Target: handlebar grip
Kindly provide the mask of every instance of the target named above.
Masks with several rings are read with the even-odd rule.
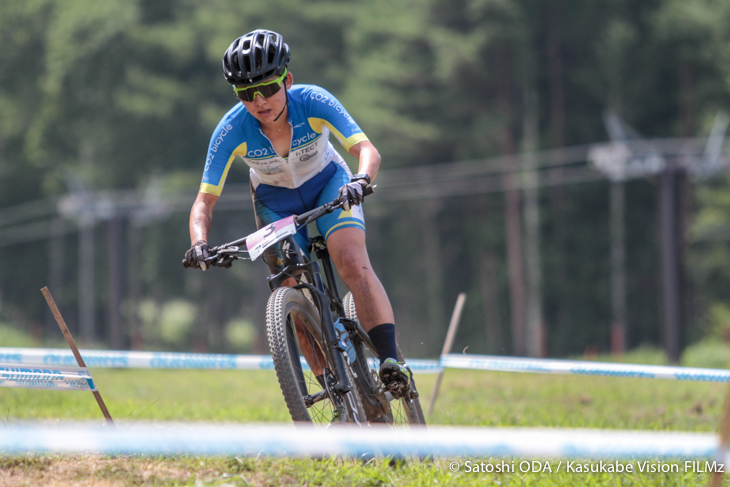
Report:
[[[369,184],[364,188],[363,192],[363,196],[367,196],[374,193],[374,190],[375,186]]]

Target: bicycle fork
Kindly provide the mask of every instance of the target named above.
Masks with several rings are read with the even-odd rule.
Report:
[[[304,263],[292,263],[286,266],[284,270],[277,274],[268,278],[269,287],[273,290],[281,286],[282,282],[292,275],[298,274],[302,271],[308,271],[314,280],[314,286],[304,283],[300,284],[294,288],[306,288],[317,298],[322,324],[322,334],[327,362],[334,370],[338,382],[330,388],[336,395],[343,395],[351,390],[351,385],[347,376],[343,352],[340,346],[340,338],[337,334],[330,306],[330,299],[327,294],[322,279],[319,264],[315,262]]]
[[[318,299],[320,303],[320,310],[322,321],[322,326],[323,338],[326,345],[326,352],[335,370],[338,381],[331,389],[337,394],[344,394],[350,391],[351,387],[347,375],[343,352],[340,347],[340,338],[337,334],[334,326],[334,322],[329,304],[329,299],[325,293],[323,284],[317,263],[312,263],[314,268],[313,276],[314,280],[314,284],[317,290]]]

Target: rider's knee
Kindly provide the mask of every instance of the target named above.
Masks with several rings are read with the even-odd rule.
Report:
[[[367,258],[356,252],[349,252],[344,257],[337,269],[343,280],[347,282],[352,279],[357,280],[362,280],[369,276],[372,272]]]

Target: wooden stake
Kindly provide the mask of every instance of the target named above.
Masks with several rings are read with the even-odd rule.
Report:
[[[442,357],[450,352],[458,327],[460,321],[461,315],[466,298],[466,293],[460,293],[457,299],[452,315],[444,345],[441,354]],[[430,416],[432,412],[438,395],[443,374],[443,367],[439,372],[431,398],[428,411],[428,415]]]
[[[47,287],[41,288],[41,290],[71,350],[74,355],[79,366],[85,368],[86,366],[83,359],[80,354],[73,338],[50,292]],[[92,392],[108,424],[113,427],[115,426],[113,421],[98,390]]]

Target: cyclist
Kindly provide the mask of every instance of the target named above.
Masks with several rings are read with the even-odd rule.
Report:
[[[225,52],[222,62],[224,76],[240,100],[222,119],[211,136],[200,190],[191,210],[189,223],[191,247],[185,254],[185,265],[204,270],[208,267],[204,261],[209,255],[208,237],[211,226],[213,209],[222,191],[228,171],[237,155],[250,167],[250,181],[257,228],[294,214],[301,214],[336,198],[342,202],[342,209],[317,220],[318,230],[325,239],[334,264],[354,298],[359,319],[375,345],[381,363],[380,376],[384,384],[406,389],[411,377],[410,370],[397,360],[394,317],[389,299],[381,283],[372,269],[366,248],[364,216],[362,210],[363,190],[376,176],[381,160],[379,153],[346,110],[332,94],[315,85],[293,85],[293,75],[287,68],[291,52],[280,34],[266,30],[255,30],[235,40]],[[359,161],[359,171],[354,175],[329,141],[329,133],[334,134],[342,146]],[[277,273],[283,264],[279,250],[265,255],[265,261]],[[309,252],[310,246],[307,231],[305,227],[294,237],[301,248]]]

